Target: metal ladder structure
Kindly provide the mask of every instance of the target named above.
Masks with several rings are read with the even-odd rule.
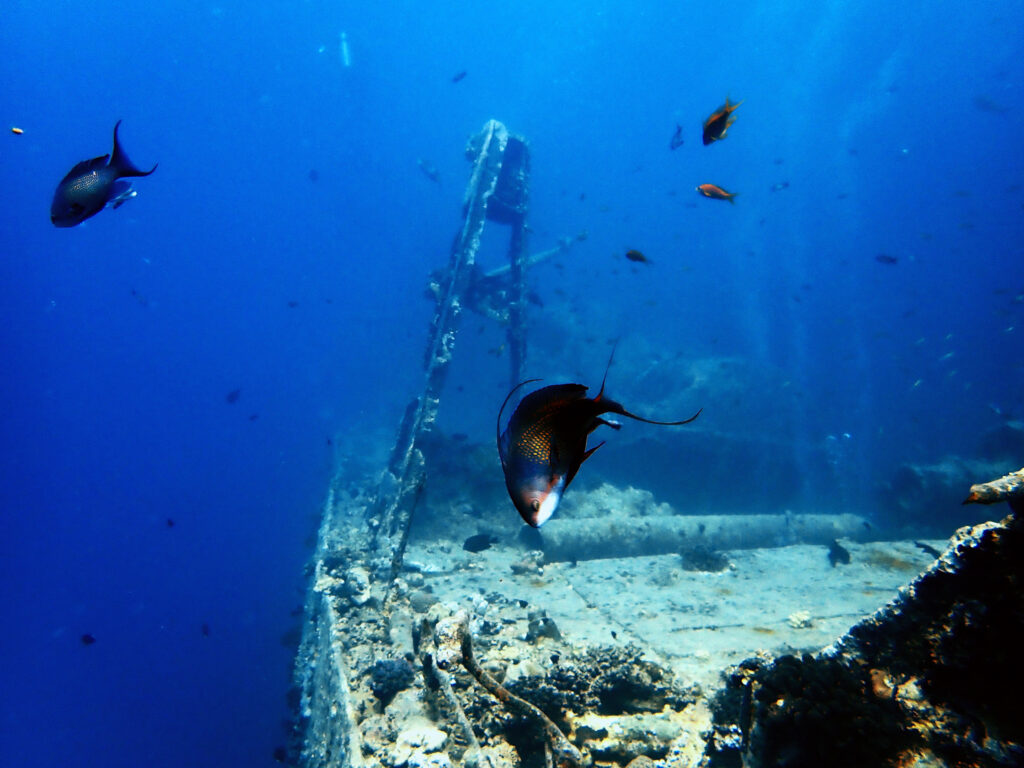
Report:
[[[373,570],[377,576],[391,581],[400,569],[413,513],[425,483],[424,456],[417,443],[436,421],[441,393],[452,357],[464,305],[505,323],[510,363],[510,379],[514,384],[521,380],[526,357],[525,300],[526,224],[529,184],[529,147],[522,138],[510,134],[503,124],[492,119],[467,145],[467,154],[473,161],[473,170],[465,193],[463,222],[453,245],[447,269],[431,278],[430,289],[436,302],[425,354],[425,377],[422,393],[407,406],[385,475],[373,504],[367,509],[366,522],[372,534]],[[508,270],[493,276],[483,275],[476,266],[476,258],[487,221],[509,224]]]

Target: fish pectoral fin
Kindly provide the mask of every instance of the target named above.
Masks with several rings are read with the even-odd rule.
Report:
[[[596,451],[605,444],[605,441],[601,441],[601,442],[589,449],[584,453],[582,458],[580,462],[581,465]]]

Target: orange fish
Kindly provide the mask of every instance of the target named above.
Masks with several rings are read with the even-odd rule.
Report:
[[[703,196],[714,199],[727,200],[731,203],[735,203],[733,199],[737,193],[731,193],[716,185],[708,183],[697,186],[696,190]]]
[[[742,102],[730,104],[728,97],[724,104],[713,112],[703,123],[703,143],[705,147],[715,141],[725,138],[727,130],[735,120],[732,113]]]
[[[23,129],[22,129],[18,127],[11,127],[11,132],[17,135],[21,135],[24,133]]]

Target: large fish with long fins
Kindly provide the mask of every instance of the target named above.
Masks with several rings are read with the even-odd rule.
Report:
[[[500,432],[502,415],[511,397],[522,387],[540,379],[530,379],[520,383],[506,396],[498,415],[496,431],[498,450],[509,494],[524,522],[538,529],[552,516],[566,490],[584,461],[603,445],[604,441],[588,449],[586,440],[597,427],[603,425],[619,429],[621,424],[601,417],[609,412],[650,424],[672,426],[690,423],[700,415],[702,408],[689,418],[678,421],[655,421],[629,412],[619,403],[604,395],[607,367],[600,391],[595,398],[586,398],[587,386],[573,383],[546,386],[526,395],[515,409],[504,432]]]

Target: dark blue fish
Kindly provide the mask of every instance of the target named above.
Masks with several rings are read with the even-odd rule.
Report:
[[[613,413],[646,423],[660,425],[681,425],[694,421],[701,411],[684,420],[667,422],[650,420],[629,412],[619,403],[604,396],[605,380],[595,398],[586,398],[587,387],[573,383],[547,386],[525,395],[513,413],[505,431],[501,433],[501,419],[504,409],[512,395],[523,386],[539,379],[530,379],[516,386],[507,396],[498,415],[498,449],[509,495],[524,521],[532,527],[539,528],[551,517],[579,468],[604,442],[587,449],[587,438],[598,426],[605,425],[619,430],[619,423],[601,418],[604,413]]]
[[[114,129],[114,146],[111,154],[80,162],[65,176],[56,189],[51,207],[51,222],[58,227],[69,227],[76,226],[97,213],[109,204],[115,209],[136,195],[130,183],[119,180],[125,177],[149,176],[156,168],[156,164],[150,171],[141,171],[133,165],[118,141],[119,120]]]

